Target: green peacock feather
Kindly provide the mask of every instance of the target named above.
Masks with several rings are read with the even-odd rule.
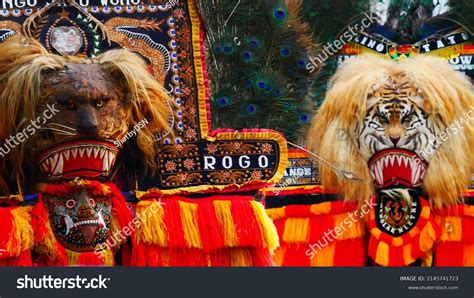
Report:
[[[201,0],[198,5],[206,25],[208,53],[208,68],[212,93],[211,100],[213,127],[246,128],[269,128],[282,132],[290,140],[297,139],[313,116],[315,106],[310,100],[314,79],[317,73],[310,74],[307,70],[308,56],[313,54],[317,48],[309,33],[309,26],[300,19],[300,2],[296,0],[280,1],[263,1],[247,0],[235,1]]]

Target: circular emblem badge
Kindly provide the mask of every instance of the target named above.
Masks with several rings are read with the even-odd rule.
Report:
[[[396,192],[382,192],[378,198],[377,207],[375,208],[376,224],[379,229],[395,237],[403,235],[412,229],[416,224],[419,218],[421,209],[419,198],[417,195],[404,196]]]
[[[76,27],[72,26],[61,26],[57,27],[53,27],[51,31],[51,35],[50,40],[51,46],[62,55],[75,55],[79,51],[83,44],[83,37],[80,31]]]

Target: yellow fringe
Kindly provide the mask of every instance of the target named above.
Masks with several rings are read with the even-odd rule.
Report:
[[[12,233],[9,238],[6,248],[9,254],[13,256],[18,256],[22,252],[26,250],[31,250],[34,246],[34,235],[33,228],[31,224],[31,212],[34,206],[28,206],[24,207],[20,207],[16,208],[11,211],[13,223],[12,222],[13,229]]]
[[[420,215],[421,219],[422,218],[428,219],[430,217],[431,211],[430,207],[428,206],[423,206]]]
[[[310,218],[287,218],[285,221],[284,229],[282,237],[282,240],[289,243],[294,242],[302,242],[307,243],[309,240],[309,226]]]
[[[420,234],[419,240],[420,244],[420,249],[422,252],[426,252],[432,249],[434,241],[435,238],[432,238],[430,234],[431,234],[430,231],[431,230],[433,229],[430,222],[428,222],[425,227]]]
[[[474,205],[464,205],[463,212],[464,210],[464,215],[467,216],[474,217]]]
[[[322,266],[326,267],[335,265],[334,264],[335,243],[336,242],[333,242],[328,245],[317,252],[311,260],[311,266]]]
[[[430,251],[428,251],[422,259],[422,267],[431,267],[433,263],[433,253],[430,249]]]
[[[239,241],[233,219],[231,211],[231,201],[215,201],[213,202],[215,209],[217,218],[223,229],[224,242],[226,247],[235,247],[239,246]]]
[[[382,232],[377,228],[372,228],[371,233],[376,239],[379,239]]]
[[[287,247],[285,246],[280,246],[280,247],[276,249],[272,258],[275,264],[275,266],[282,266],[283,263],[283,259],[286,253],[287,249]]]
[[[101,256],[104,261],[104,266],[113,266],[114,264],[114,256],[113,252],[109,249],[108,249],[101,251]],[[66,254],[68,261],[68,265],[71,266],[77,266],[78,262],[78,259],[81,254],[81,252],[77,252],[66,249]]]
[[[285,207],[278,207],[280,208],[276,208],[266,209],[266,212],[269,217],[274,220],[284,219],[286,217],[285,212]]]
[[[248,248],[234,248],[230,250],[231,266],[236,267],[249,267],[253,265],[251,255]]]
[[[395,237],[397,238],[393,238],[392,242],[392,246],[394,247],[398,247],[404,244],[403,238],[401,237]]]
[[[262,236],[262,240],[264,247],[269,249],[272,254],[279,245],[279,240],[278,233],[274,224],[272,220],[265,211],[264,207],[261,203],[254,201],[250,201],[251,205],[254,211],[255,216],[258,224],[259,224],[260,230]]]
[[[439,224],[442,229],[442,231],[441,238],[440,238],[442,242],[455,241],[461,241],[462,239],[462,217],[458,216],[447,216],[445,217],[437,217],[440,218]]]
[[[415,262],[415,260],[412,256],[411,251],[412,253],[412,245],[413,244],[409,243],[405,245],[404,245],[402,249],[403,249],[403,255],[404,263],[406,264],[410,264],[414,262]]]
[[[180,201],[179,203],[180,209],[181,214],[184,237],[187,242],[189,247],[202,249],[202,245],[198,223],[197,213],[198,205],[192,203],[188,203]]]
[[[376,263],[381,266],[388,266],[389,262],[389,249],[390,249],[388,244],[382,241],[380,241],[377,248],[375,260]]]
[[[341,235],[337,237],[337,240],[345,240],[350,239],[359,238],[365,235],[365,225],[364,221],[351,221],[352,224],[350,228],[347,228],[347,225],[343,222],[348,218],[350,219],[346,212],[341,214],[339,214],[335,215],[335,227],[345,227],[346,229]]]
[[[137,203],[136,214],[137,219],[134,219],[134,223],[136,223],[136,238],[138,243],[142,242],[144,243],[157,245],[161,247],[167,247],[167,230],[166,226],[164,222],[164,210],[159,202],[145,201],[141,201]],[[152,210],[156,210],[156,212],[152,212]]]
[[[331,210],[332,203],[330,202],[322,202],[324,203],[315,204],[310,206],[310,212],[315,215],[320,215],[329,214]]]
[[[474,266],[474,244],[464,244],[463,254],[464,256],[463,262],[463,266]]]
[[[110,227],[110,231],[111,235],[116,235],[116,232],[120,230],[120,225],[117,217],[113,216],[111,218]],[[118,249],[118,245],[119,247],[124,241],[123,237],[114,237],[114,240],[116,244],[114,247],[114,248]]]

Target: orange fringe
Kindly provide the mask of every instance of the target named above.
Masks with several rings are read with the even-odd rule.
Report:
[[[365,266],[366,259],[365,219],[353,215],[354,221],[350,216],[356,209],[358,205],[339,201],[334,202],[326,202],[310,205],[290,205],[278,208],[266,209],[267,214],[273,219],[279,235],[281,243],[274,256],[274,261],[277,266]],[[336,227],[340,228],[336,235],[335,231]],[[335,237],[329,236],[332,230]]]
[[[139,266],[272,266],[271,254],[278,245],[278,237],[274,226],[266,214],[262,205],[254,201],[252,196],[214,196],[202,199],[190,199],[185,197],[173,196],[163,198],[156,194],[148,194],[138,203],[136,210],[137,221],[132,258],[132,265]]]
[[[470,205],[458,205],[457,208],[446,209],[442,210],[436,210],[436,220],[442,229],[441,240],[437,245],[435,251],[435,266],[474,266],[474,206]]]

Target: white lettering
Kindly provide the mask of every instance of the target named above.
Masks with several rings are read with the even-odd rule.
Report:
[[[250,165],[250,158],[246,155],[244,155],[239,158],[239,166],[244,169],[249,167]]]
[[[214,166],[216,162],[216,158],[212,156],[204,156],[204,169],[206,170],[211,169],[215,169],[215,167]]]
[[[384,45],[381,43],[377,45],[376,50],[376,51],[381,52],[384,50]]]
[[[258,163],[261,169],[262,168],[267,168],[269,163],[268,158],[267,156],[263,155],[258,158]]]
[[[230,169],[232,166],[232,158],[229,156],[225,156],[222,160],[222,164],[225,169]]]

